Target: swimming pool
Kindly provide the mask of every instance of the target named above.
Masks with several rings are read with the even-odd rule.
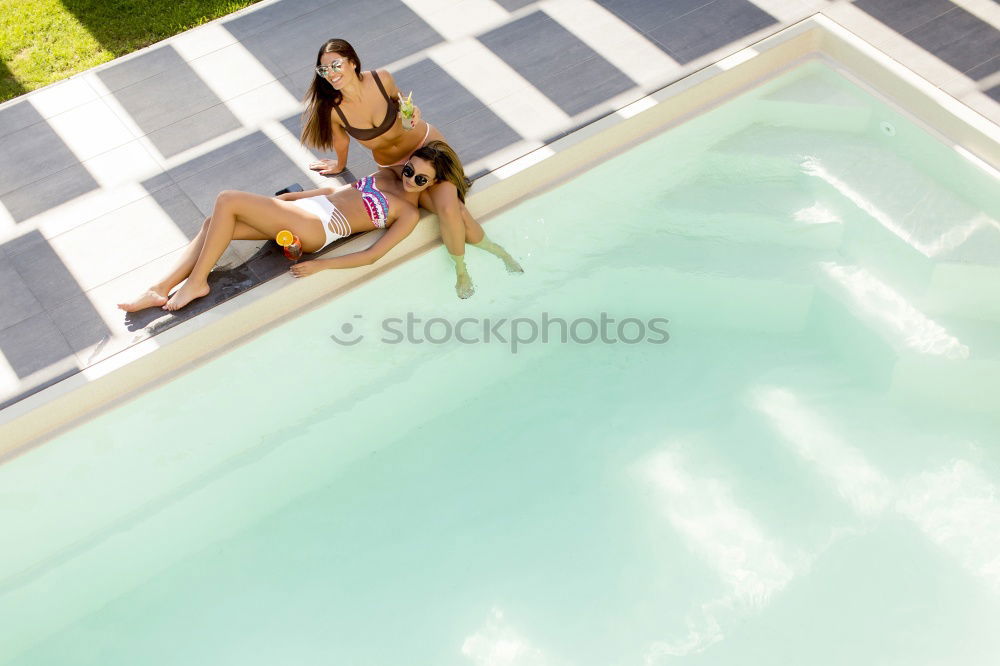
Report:
[[[0,466],[4,547],[0,562],[0,662],[7,664],[329,663],[552,664],[660,663],[680,656],[693,663],[985,663],[1000,651],[992,620],[1000,610],[998,302],[989,298],[1000,214],[994,177],[822,64],[814,61],[500,214],[488,228],[528,269],[524,277],[507,276],[499,262],[469,250],[479,294],[468,303],[453,300],[446,256],[424,255]],[[410,321],[415,341],[397,340]]]

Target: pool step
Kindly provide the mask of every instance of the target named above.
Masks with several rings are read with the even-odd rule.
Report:
[[[862,132],[872,123],[872,108],[870,102],[864,98],[858,90],[836,75],[827,76],[813,75],[798,78],[783,86],[767,93],[760,98],[755,108],[758,114],[758,121],[764,124],[839,132]]]
[[[730,242],[830,249],[840,247],[844,227],[838,216],[816,200],[812,194],[790,183],[757,183],[735,182],[724,186],[714,182],[698,180],[669,191],[650,202],[660,220],[657,228],[687,237],[714,238]]]
[[[1000,396],[990,389],[1000,383],[1000,347],[995,324],[966,318],[932,316],[918,308],[889,285],[862,266],[823,261],[816,272],[817,289],[810,325],[859,373],[885,387],[892,396],[944,405],[963,410],[987,412],[1000,409]]]
[[[1000,285],[1000,222],[888,149],[868,139],[837,137],[825,132],[799,132],[754,126],[717,144],[712,151],[735,164],[746,158],[752,163],[795,164],[812,182],[813,193],[844,225],[842,252],[853,262],[866,267],[928,313],[1000,321],[1000,299],[993,297]]]

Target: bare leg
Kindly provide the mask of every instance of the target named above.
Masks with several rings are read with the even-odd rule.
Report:
[[[451,183],[446,181],[437,183],[420,198],[420,204],[438,215],[442,239],[455,265],[456,273],[456,293],[461,298],[469,298],[474,292],[474,286],[464,262],[466,235],[466,225],[463,214],[464,206],[458,198],[457,188]],[[473,221],[476,227],[479,225]]]
[[[118,307],[127,312],[133,312],[150,307],[160,307],[166,304],[171,290],[189,276],[204,245],[211,219],[207,217],[198,233],[189,243],[170,272],[131,301],[119,303]],[[269,238],[246,224],[239,222],[234,232],[234,240],[263,240]]]
[[[242,223],[261,233],[266,238],[274,237],[281,229],[287,229],[301,238],[304,251],[312,251],[320,249],[326,241],[321,220],[288,202],[251,193],[235,191],[224,191],[218,196],[201,249],[185,282],[169,299],[163,307],[168,310],[177,310],[196,298],[209,294],[208,275],[229,244],[236,236],[237,227]]]

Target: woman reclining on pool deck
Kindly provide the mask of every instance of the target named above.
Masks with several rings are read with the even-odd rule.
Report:
[[[421,193],[436,183],[447,180],[457,188],[463,201],[468,187],[461,164],[452,149],[443,141],[433,141],[417,150],[404,165],[383,169],[348,186],[282,194],[276,198],[240,191],[225,191],[219,194],[212,215],[205,220],[199,233],[189,244],[175,267],[162,279],[132,301],[120,303],[118,307],[128,312],[154,307],[176,310],[209,293],[208,276],[231,240],[261,240],[274,238],[280,230],[287,229],[300,238],[303,252],[316,252],[335,240],[377,228],[387,228],[386,233],[367,249],[338,257],[308,261],[294,265],[290,271],[297,277],[303,277],[324,269],[356,267],[373,263],[412,232],[419,219],[417,204]],[[185,283],[171,296],[170,291],[186,279]]]

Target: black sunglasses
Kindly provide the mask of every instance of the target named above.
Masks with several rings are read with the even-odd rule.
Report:
[[[407,178],[413,178],[415,172],[409,161],[402,167],[402,175]],[[429,181],[428,177],[422,174],[418,174],[414,179],[415,184],[418,186],[424,186]]]

